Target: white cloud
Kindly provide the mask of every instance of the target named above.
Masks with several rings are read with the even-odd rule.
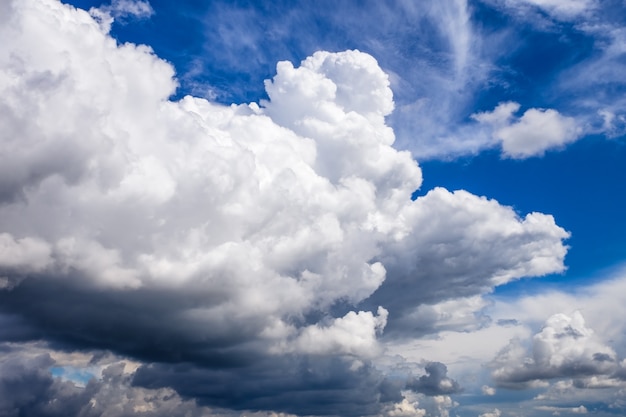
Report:
[[[548,291],[533,295],[522,297],[516,300],[496,300],[493,309],[489,313],[494,319],[515,318],[520,322],[536,328],[541,326],[547,318],[562,313],[570,315],[577,310],[584,313],[585,321],[594,331],[596,336],[605,343],[611,343],[618,351],[620,358],[626,355],[624,348],[624,324],[620,317],[626,313],[626,282],[624,270],[622,268],[616,270],[607,277],[597,277],[593,283],[580,287],[574,291]],[[612,314],[606,315],[607,311],[611,310]]]
[[[537,406],[536,409],[543,411],[549,411],[553,412],[553,415],[560,415],[560,413],[577,414],[587,414],[588,412],[587,407],[581,405],[577,407],[566,407],[544,406]]]
[[[557,314],[549,318],[540,332],[533,336],[531,355],[527,356],[523,347],[519,342],[515,340],[498,354],[493,363],[494,368],[493,377],[498,383],[506,387],[527,386],[547,380],[566,377],[581,377],[610,374],[615,370],[617,359],[614,351],[599,340],[591,329],[587,327],[580,312],[575,312],[572,316]]]
[[[543,155],[548,150],[562,147],[580,138],[583,131],[574,118],[563,116],[557,111],[552,109],[537,109],[533,108],[526,110],[521,117],[517,118],[512,115],[519,110],[519,103],[505,102],[498,105],[493,111],[474,114],[472,118],[483,124],[491,125],[493,129],[493,138],[501,143],[503,154],[508,157],[518,159]]]
[[[478,417],[500,417],[501,415],[501,411],[497,408],[496,407],[493,411],[480,414],[480,416]]]
[[[485,385],[484,384],[481,388],[481,393],[482,391],[483,395],[491,396],[495,395],[496,391],[496,389],[492,387]]]
[[[370,312],[349,312],[343,317],[335,319],[327,326],[321,326],[317,324],[305,327],[293,342],[292,347],[287,347],[288,351],[293,349],[297,352],[315,354],[350,354],[366,358],[378,356],[382,350],[376,335],[382,333],[387,321],[387,311],[380,306],[376,316]]]
[[[503,206],[493,200],[476,196],[462,190],[453,192],[440,188],[436,188],[419,198],[403,212],[402,216],[410,227],[405,238],[387,245],[380,259],[388,271],[387,281],[374,296],[374,300],[379,301],[385,307],[387,302],[391,308],[409,310],[422,303],[434,304],[446,299],[466,297],[482,293],[493,287],[526,276],[539,276],[564,270],[563,260],[567,249],[562,243],[570,234],[556,225],[552,216],[536,213],[527,214],[522,220],[512,208]],[[432,280],[432,276],[438,276],[439,280]],[[408,325],[402,328],[412,328]]]
[[[418,408],[418,402],[411,402],[405,398],[399,403],[394,404],[390,408],[385,415],[389,417],[424,417],[426,414],[426,410]]]
[[[0,233],[0,269],[18,270],[26,272],[36,272],[44,269],[52,262],[51,255],[51,248],[46,242],[36,238],[25,237],[20,239],[16,239],[8,233]]]
[[[0,38],[11,40],[0,47],[0,120],[2,124],[0,163],[0,265],[7,278],[0,293],[4,310],[62,339],[94,347],[127,351],[141,358],[149,350],[151,362],[182,360],[203,362],[219,360],[286,361],[305,353],[339,374],[350,369],[319,357],[336,355],[375,356],[380,350],[378,335],[392,323],[392,308],[398,308],[397,326],[414,318],[410,313],[426,311],[435,316],[431,327],[464,328],[485,303],[477,296],[513,279],[562,271],[568,234],[548,215],[532,212],[521,219],[512,208],[466,192],[437,188],[412,202],[410,196],[421,184],[421,170],[410,153],[393,149],[394,133],[384,120],[394,106],[389,80],[372,56],[356,51],[316,53],[297,66],[279,62],[275,78],[267,83],[268,103],[225,106],[195,97],[169,101],[176,86],[173,68],[144,46],[117,44],[89,14],[52,0],[12,1],[7,24],[0,26]],[[454,405],[448,396],[431,399],[443,415]],[[357,380],[381,378],[364,361]],[[48,302],[35,306],[24,301],[44,294]],[[398,412],[422,412],[403,405]],[[377,314],[361,306],[372,302]],[[271,378],[273,366],[260,369]],[[143,375],[161,370],[145,367]]]

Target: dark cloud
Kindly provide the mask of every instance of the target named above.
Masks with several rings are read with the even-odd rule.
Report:
[[[13,312],[19,311],[19,315],[7,315],[1,316],[7,325],[0,334],[7,341],[19,341],[37,335],[64,346],[74,346],[86,349],[108,349],[148,361],[160,361],[164,362],[189,361],[219,368],[237,366],[252,361],[253,351],[245,344],[254,340],[259,330],[259,324],[252,321],[244,323],[221,319],[194,321],[179,312],[201,305],[219,304],[219,294],[192,291],[173,294],[168,291],[150,290],[125,291],[85,288],[75,283],[62,281],[67,278],[31,277],[10,291],[0,291],[0,311]],[[40,300],[33,304],[32,299]]]
[[[104,415],[115,417],[125,417],[136,416],[140,411],[142,416],[151,417],[181,416],[190,417],[205,415],[205,411],[192,401],[184,401],[171,390],[145,390],[131,386],[131,375],[124,373],[124,363],[118,363],[108,366],[103,370],[101,379],[91,378],[84,387],[51,375],[50,368],[56,363],[48,353],[40,353],[32,354],[23,346],[16,349],[3,345],[3,351],[0,360],[0,417],[56,417],[73,416],[96,417]]]
[[[172,387],[182,396],[196,399],[200,404],[238,410],[261,410],[285,412],[301,415],[323,415],[356,416],[379,414],[386,403],[402,401],[401,385],[388,380],[369,363],[348,357],[301,356],[288,355],[277,357],[267,357],[251,366],[229,371],[197,367],[191,364],[159,364],[145,365],[138,369],[134,379],[134,385],[150,388]]]
[[[133,379],[134,386],[155,389],[171,387],[183,397],[197,400],[202,405],[231,409],[280,411],[303,415],[341,415],[352,416],[374,414],[382,409],[386,403],[402,401],[401,384],[390,382],[370,364],[353,357],[336,357],[262,354],[253,343],[258,336],[258,328],[251,323],[246,329],[236,327],[238,323],[215,323],[222,328],[204,328],[205,321],[196,324],[177,317],[175,312],[197,302],[199,294],[186,294],[179,298],[153,291],[98,291],[97,296],[90,290],[70,285],[62,291],[50,281],[31,278],[9,292],[0,292],[0,305],[7,310],[19,309],[28,322],[35,325],[41,335],[59,347],[80,347],[84,349],[109,349],[152,364],[140,367]],[[46,297],[54,292],[57,298],[53,301]],[[79,401],[72,396],[59,401]],[[28,303],[33,299],[40,299],[40,303]],[[5,336],[21,333],[17,330]],[[20,321],[13,325],[19,330]]]
[[[408,382],[406,386],[410,390],[430,396],[447,395],[458,393],[462,390],[458,382],[452,379],[447,376],[447,367],[445,364],[438,362],[430,362],[425,365],[426,375],[414,379]]]

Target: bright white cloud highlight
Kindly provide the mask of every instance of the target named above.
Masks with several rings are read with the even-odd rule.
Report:
[[[386,324],[388,313],[384,308],[379,307],[377,315],[367,312],[349,312],[343,317],[335,319],[328,326],[314,325],[304,328],[293,342],[293,348],[296,352],[315,354],[349,354],[362,357],[374,357],[382,352],[377,340],[377,334],[381,334]]]

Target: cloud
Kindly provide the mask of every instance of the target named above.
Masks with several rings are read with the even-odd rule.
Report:
[[[114,0],[108,5],[103,5],[99,7],[93,7],[89,10],[89,14],[97,21],[103,31],[108,33],[114,21],[118,23],[124,24],[133,19],[145,19],[149,18],[155,13],[154,10],[148,1],[140,0]]]
[[[533,156],[542,156],[548,149],[560,148],[579,139],[582,134],[582,129],[574,118],[563,116],[557,111],[552,109],[537,109],[533,108],[526,110],[522,116],[517,119],[512,115],[520,109],[519,103],[507,102],[498,105],[493,111],[474,114],[472,118],[481,123],[492,126],[494,130],[492,134],[495,140],[501,143],[503,155],[516,159],[521,159]]]
[[[386,281],[364,302],[372,307],[382,305],[391,312],[385,333],[405,337],[430,331],[434,328],[451,324],[451,314],[455,314],[459,326],[481,308],[479,299],[457,300],[487,292],[492,288],[525,276],[539,276],[564,270],[563,259],[567,250],[562,241],[570,235],[566,231],[555,225],[553,217],[538,213],[531,213],[522,219],[509,207],[502,206],[495,201],[473,195],[464,191],[451,192],[441,188],[436,188],[416,200],[411,210],[405,213],[406,219],[414,226],[406,238],[386,246],[378,259],[385,265],[387,272]],[[439,303],[455,299],[450,305]],[[465,318],[459,316],[465,310]]]
[[[484,384],[481,388],[481,393],[482,391],[483,395],[491,396],[495,395],[496,391],[496,389],[492,387],[485,385]]]
[[[577,407],[566,407],[544,406],[539,406],[535,408],[542,411],[549,411],[553,412],[553,415],[560,415],[560,413],[581,414],[587,414],[588,412],[587,407],[581,405]]]
[[[112,379],[121,378],[120,386],[175,390],[180,400],[196,399],[201,405],[302,414],[366,415],[380,413],[401,402],[404,380],[390,380],[371,360],[383,350],[381,332],[393,339],[424,309],[437,316],[415,332],[423,334],[443,326],[463,326],[481,303],[477,296],[514,279],[563,271],[567,233],[548,215],[534,212],[520,218],[512,208],[470,193],[436,188],[412,202],[411,195],[422,183],[421,170],[409,152],[394,149],[395,134],[384,119],[394,107],[389,78],[371,55],[356,51],[315,53],[300,64],[278,63],[275,77],[266,83],[269,101],[227,106],[189,96],[177,101],[169,100],[177,87],[173,68],[144,45],[117,44],[90,14],[52,0],[12,1],[0,37],[9,40],[0,51],[0,121],[2,125],[0,163],[0,319],[4,341],[45,340],[64,350],[109,351],[141,363],[133,378],[110,369]],[[416,392],[457,393],[459,384],[447,377],[445,364],[429,364],[426,375],[412,382]],[[67,401],[83,406],[88,397],[45,373],[36,377],[49,389],[68,390]],[[449,396],[434,396],[437,409],[446,410],[454,405]],[[464,314],[448,318],[455,306],[463,306]],[[43,357],[37,369],[53,364]],[[28,365],[18,372],[31,375]]]
[[[140,0],[113,0],[110,5],[101,6],[101,7],[97,9],[100,13],[106,13],[117,19],[118,18],[126,18],[131,17],[143,19],[148,18],[154,14],[154,10],[148,1]],[[96,9],[93,9],[89,12],[93,14]]]
[[[413,391],[424,394],[429,396],[448,395],[460,392],[461,388],[457,381],[452,379],[447,376],[447,368],[444,363],[436,362],[430,362],[425,365],[426,374],[407,383],[407,388]]]
[[[597,375],[606,375],[614,372],[617,362],[616,355],[612,348],[605,345],[598,340],[591,329],[587,328],[580,312],[576,312],[571,316],[560,313],[549,318],[540,332],[533,336],[531,357],[525,356],[525,350],[518,341],[513,341],[499,353],[493,363],[495,368],[492,375],[500,386],[515,388],[525,387],[546,380],[568,377],[583,377]]]
[[[195,398],[200,405],[210,405],[233,410],[268,410],[305,415],[345,415],[352,416],[376,414],[382,411],[381,404],[402,402],[400,390],[369,363],[345,357],[302,356],[285,355],[270,357],[234,372],[226,369],[191,367],[187,364],[151,364],[140,367],[134,378],[134,384],[147,388],[173,387],[183,397]]]
[[[569,20],[577,17],[593,9],[596,5],[596,0],[514,0],[505,0],[504,3],[509,7],[522,9],[525,7],[536,7],[546,12],[557,19],[564,20]]]
[[[69,414],[90,417],[102,416],[104,412],[107,416],[118,417],[140,414],[152,417],[179,415],[197,416],[206,415],[207,409],[196,405],[193,401],[182,400],[172,389],[148,390],[132,386],[132,373],[126,372],[124,362],[111,363],[103,367],[101,378],[92,378],[83,386],[77,386],[73,382],[53,377],[50,370],[57,362],[43,349],[34,348],[29,345],[2,345],[0,360],[0,415],[12,416],[20,414],[32,416],[65,416]]]
[[[501,415],[501,411],[497,408],[496,407],[493,411],[480,414],[479,417],[500,417]]]
[[[386,413],[387,416],[392,417],[424,417],[426,414],[426,410],[417,408],[418,404],[409,402],[407,399],[403,399],[403,401],[399,403],[393,405]]]
[[[523,323],[535,329],[541,328],[547,318],[565,312],[579,311],[584,312],[586,326],[593,329],[596,335],[606,342],[612,341],[611,344],[617,351],[618,356],[624,357],[626,353],[624,349],[624,331],[623,322],[619,318],[624,313],[626,281],[623,268],[619,267],[606,276],[599,276],[593,282],[575,289],[565,290],[552,290],[522,297],[514,301],[509,299],[497,300],[492,314],[494,318],[516,317],[519,323]],[[615,313],[608,316],[606,314],[607,309]]]
[[[321,326],[317,324],[305,327],[293,342],[291,347],[285,349],[310,354],[350,354],[361,357],[379,356],[381,350],[376,336],[382,332],[386,324],[388,313],[384,308],[379,307],[377,317],[370,312],[349,312],[343,317],[335,319],[329,326]]]

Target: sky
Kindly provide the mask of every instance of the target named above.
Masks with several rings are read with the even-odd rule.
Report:
[[[292,417],[296,416],[463,417],[621,416],[626,414],[626,182],[626,3],[622,0],[261,1],[137,0],[7,0],[0,7],[0,416],[139,416]]]

